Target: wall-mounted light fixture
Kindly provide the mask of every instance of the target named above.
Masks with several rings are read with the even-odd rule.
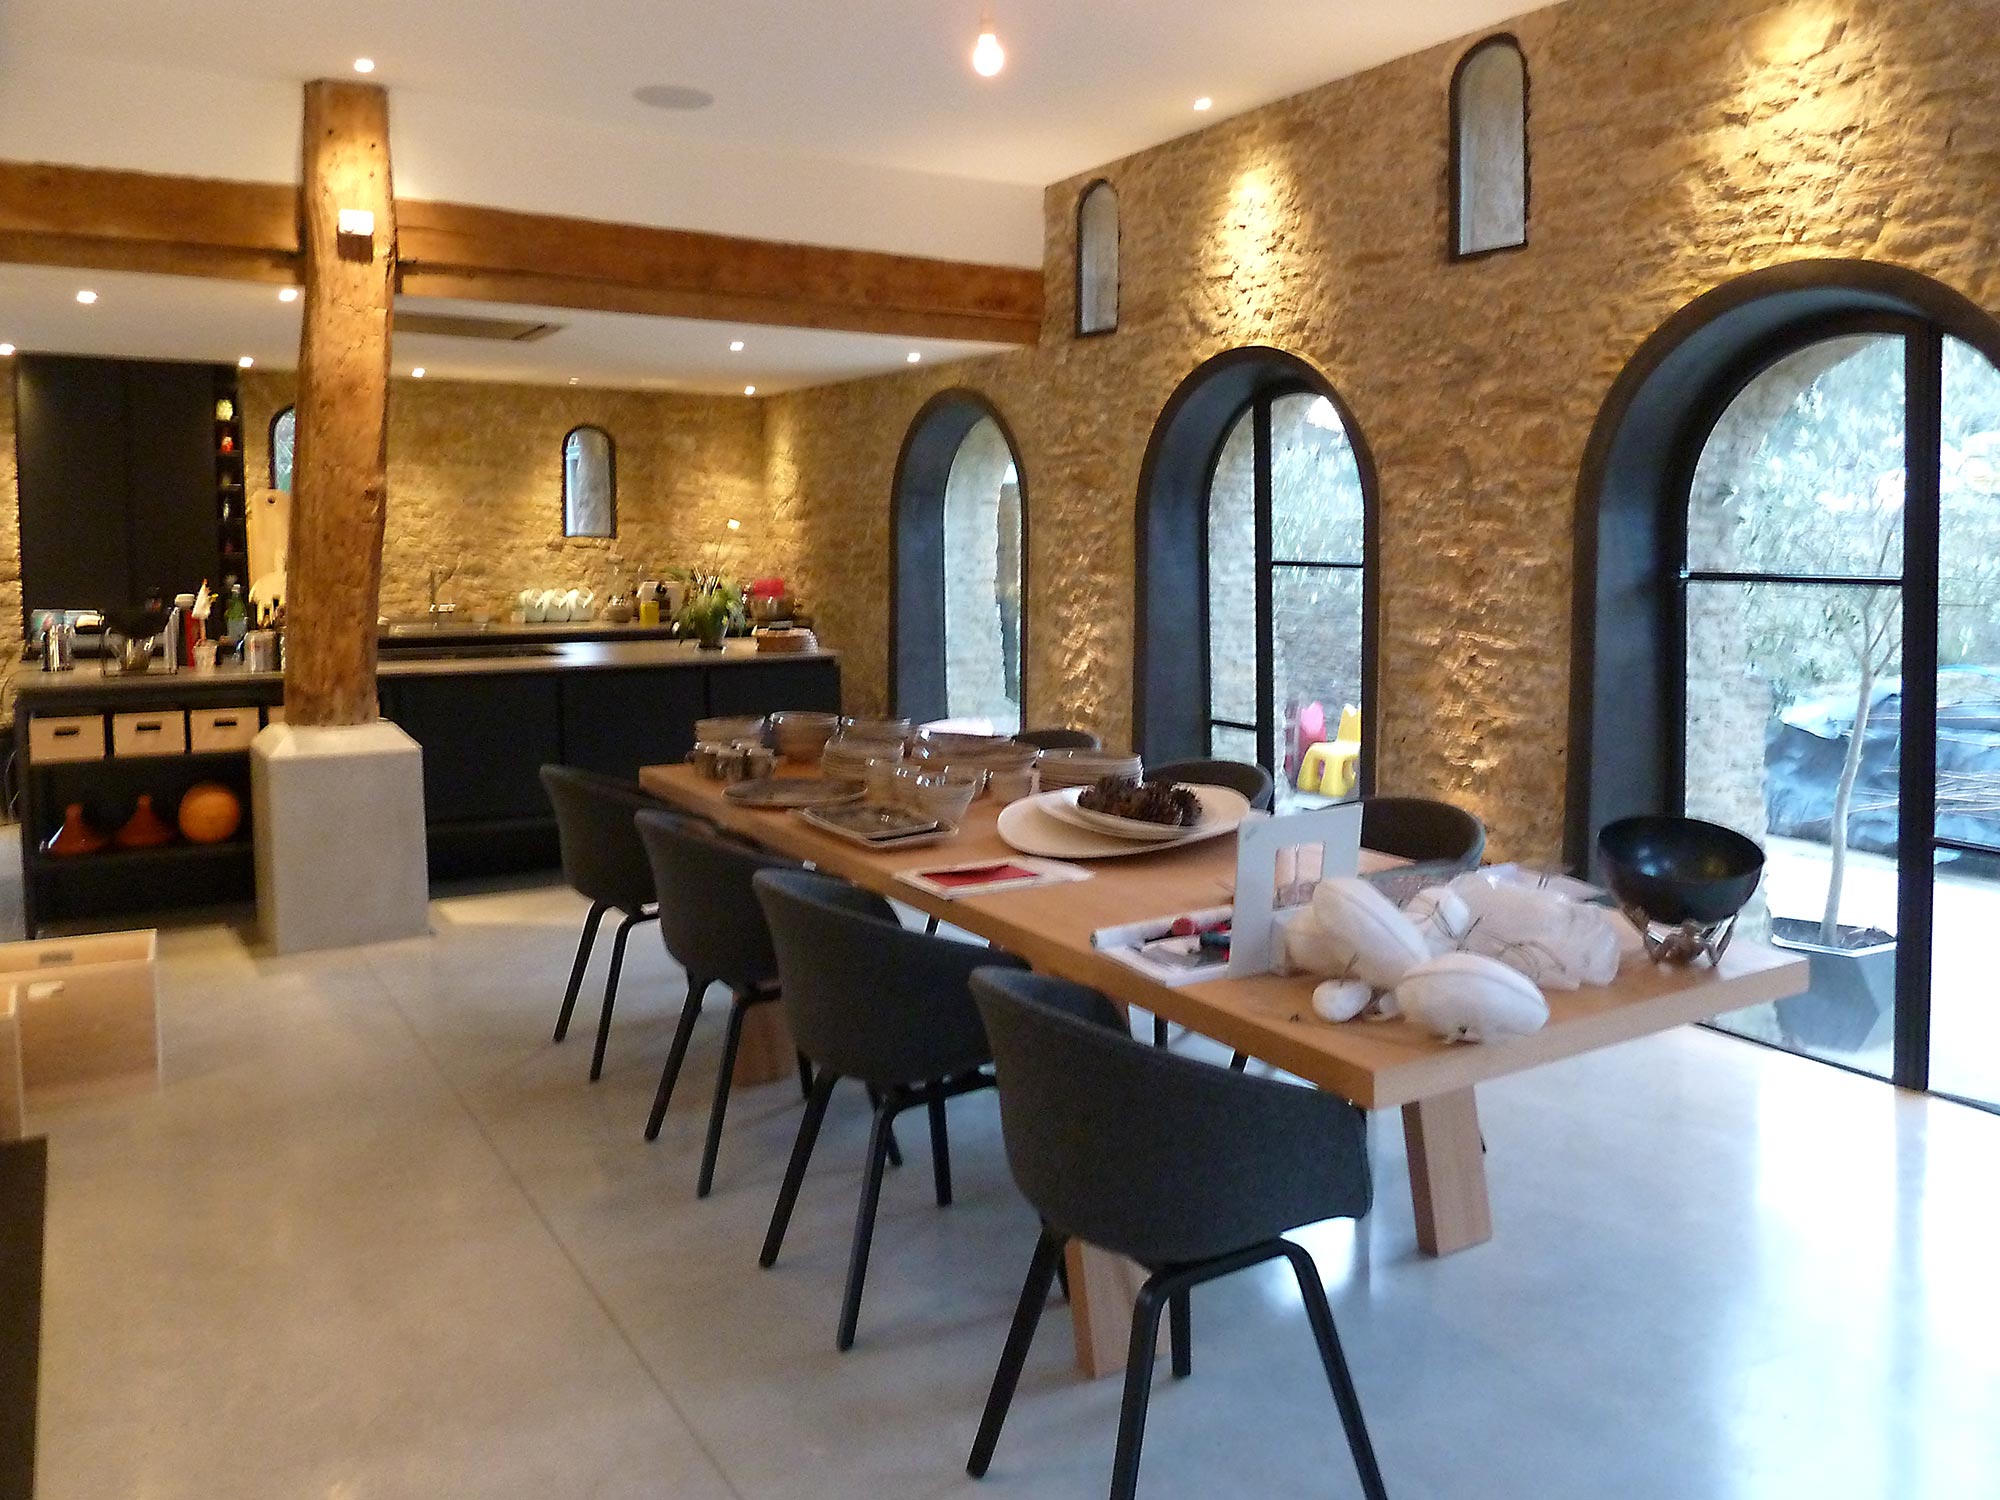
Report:
[[[337,231],[340,236],[373,240],[375,221],[373,211],[364,209],[341,208],[337,212]]]

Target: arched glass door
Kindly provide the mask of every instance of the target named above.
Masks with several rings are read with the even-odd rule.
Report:
[[[1309,791],[1343,796],[1356,790],[1350,768],[1358,766],[1364,665],[1365,508],[1362,475],[1351,437],[1332,399],[1307,389],[1279,386],[1258,392],[1229,426],[1209,475],[1205,548],[1209,749],[1216,756],[1258,762],[1274,772],[1283,794],[1298,791],[1306,747],[1345,736],[1353,743],[1331,785],[1323,755],[1307,775]]]
[[[1679,600],[1686,664],[1681,712],[1685,810],[1747,830],[1768,848],[1767,881],[1747,918],[1754,933],[1807,952],[1813,966],[1808,993],[1722,1021],[1745,1035],[1905,1083],[2000,1103],[2000,1041],[1985,1040],[1991,1004],[1979,950],[1984,931],[2000,921],[2000,517],[2000,373],[1975,350],[1913,319],[1859,318],[1819,327],[1756,364],[1715,415],[1689,484]]]

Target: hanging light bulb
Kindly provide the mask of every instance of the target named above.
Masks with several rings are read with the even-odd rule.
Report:
[[[980,76],[990,78],[1000,73],[1005,64],[1006,54],[994,30],[989,12],[983,10],[980,25],[980,31],[971,56],[973,67]]]

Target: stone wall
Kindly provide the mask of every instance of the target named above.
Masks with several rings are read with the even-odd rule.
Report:
[[[12,370],[7,370],[7,394],[0,401],[0,623],[0,642],[8,639],[23,617],[15,431],[15,410],[12,389]],[[12,722],[14,678],[23,665],[17,651],[0,649],[0,720]]]
[[[886,698],[888,535],[894,460],[909,422],[932,393],[965,386],[991,398],[1015,434],[1030,510],[1025,676],[1033,718],[1089,724],[1116,743],[1131,734],[1135,500],[1148,434],[1175,386],[1205,358],[1237,345],[1275,345],[1312,363],[1344,395],[1380,479],[1382,636],[1377,744],[1379,789],[1451,796],[1488,819],[1497,857],[1555,858],[1560,848],[1566,773],[1573,517],[1578,471],[1592,423],[1615,376],[1653,330],[1697,295],[1755,268],[1802,257],[1859,256],[1909,265],[2000,311],[1999,109],[1991,83],[2000,53],[1990,5],[1928,0],[1573,0],[1511,22],[1531,68],[1531,222],[1528,248],[1455,265],[1446,258],[1447,83],[1466,42],[1434,49],[1261,109],[1051,187],[1045,197],[1047,318],[1038,348],[771,398],[766,423],[766,486],[829,644],[843,651],[850,704],[875,708]],[[1087,182],[1102,174],[1119,190],[1124,285],[1117,333],[1073,338],[1073,204]]]
[[[596,389],[401,379],[392,382],[389,422],[388,511],[384,549],[383,613],[421,616],[427,608],[429,569],[458,567],[440,593],[466,612],[505,617],[522,589],[589,587],[600,595],[629,590],[636,574],[654,575],[671,565],[717,566],[729,572],[763,571],[773,550],[763,503],[761,403],[749,400]],[[608,539],[563,537],[561,490],[563,437],[580,423],[603,426],[615,444],[618,536]],[[241,378],[247,472],[254,484],[269,479],[269,422],[296,394],[291,372],[250,371]]]

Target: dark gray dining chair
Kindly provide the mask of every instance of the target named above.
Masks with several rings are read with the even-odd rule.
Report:
[[[1221,759],[1197,758],[1146,766],[1144,776],[1146,781],[1168,781],[1220,786],[1237,791],[1247,799],[1253,809],[1267,812],[1272,806],[1274,786],[1270,773],[1252,763]]]
[[[776,1263],[834,1086],[846,1078],[868,1086],[874,1117],[836,1340],[842,1352],[853,1345],[893,1120],[903,1111],[922,1105],[929,1115],[937,1203],[946,1207],[952,1199],[946,1105],[951,1098],[992,1085],[989,1049],[966,981],[974,968],[1018,962],[995,950],[905,929],[886,900],[837,879],[810,872],[766,870],[755,876],[754,886],[769,924],[784,1003],[795,1042],[814,1070],[811,1091],[760,1257],[766,1269]]]
[[[1242,794],[1254,810],[1269,811],[1273,805],[1274,783],[1270,774],[1257,764],[1223,759],[1195,758],[1147,766],[1144,775],[1146,781],[1190,783],[1226,787]],[[1155,1046],[1166,1047],[1169,1039],[1168,1023],[1156,1015],[1153,1020],[1153,1038]]]
[[[1173,1374],[1183,1379],[1192,1372],[1190,1291],[1201,1284],[1273,1259],[1285,1258],[1294,1274],[1366,1497],[1387,1497],[1319,1272],[1308,1251],[1284,1237],[1291,1230],[1334,1217],[1361,1217],[1371,1208],[1372,1186],[1362,1111],[1335,1096],[1284,1083],[1235,1074],[1133,1041],[1112,1004],[1097,992],[1056,979],[1004,969],[980,969],[970,981],[995,1056],[1004,1144],[1012,1175],[1043,1224],[967,1466],[974,1478],[986,1474],[1064,1248],[1072,1238],[1136,1261],[1149,1271],[1134,1309],[1111,1491],[1112,1500],[1130,1500],[1135,1491],[1161,1316],[1167,1313]]]
[[[1399,873],[1419,872],[1445,879],[1478,866],[1483,855],[1487,834],[1483,821],[1469,811],[1442,800],[1408,796],[1373,796],[1362,799],[1361,843],[1367,848],[1408,860]]]
[[[1099,736],[1087,730],[1075,727],[1045,727],[1021,731],[1013,737],[1017,742],[1045,750],[1068,749],[1100,750],[1103,746]]]
[[[656,918],[654,877],[632,822],[636,812],[663,806],[636,783],[576,768],[545,763],[539,773],[556,818],[561,863],[565,881],[591,902],[553,1035],[558,1044],[566,1038],[578,995],[604,915],[616,909],[622,917],[616,931],[590,1070],[591,1080],[600,1079],[628,936],[633,925]]]
[[[731,991],[731,1005],[697,1183],[698,1198],[710,1193],[744,1022],[750,1007],[778,999],[776,962],[763,914],[752,887],[753,877],[761,870],[799,868],[794,862],[761,853],[709,826],[663,810],[638,813],[634,821],[658,890],[661,933],[668,954],[688,975],[688,989],[645,1130],[647,1141],[657,1140],[709,986],[721,982]],[[810,1091],[810,1079],[803,1057],[800,1062],[801,1088]]]

